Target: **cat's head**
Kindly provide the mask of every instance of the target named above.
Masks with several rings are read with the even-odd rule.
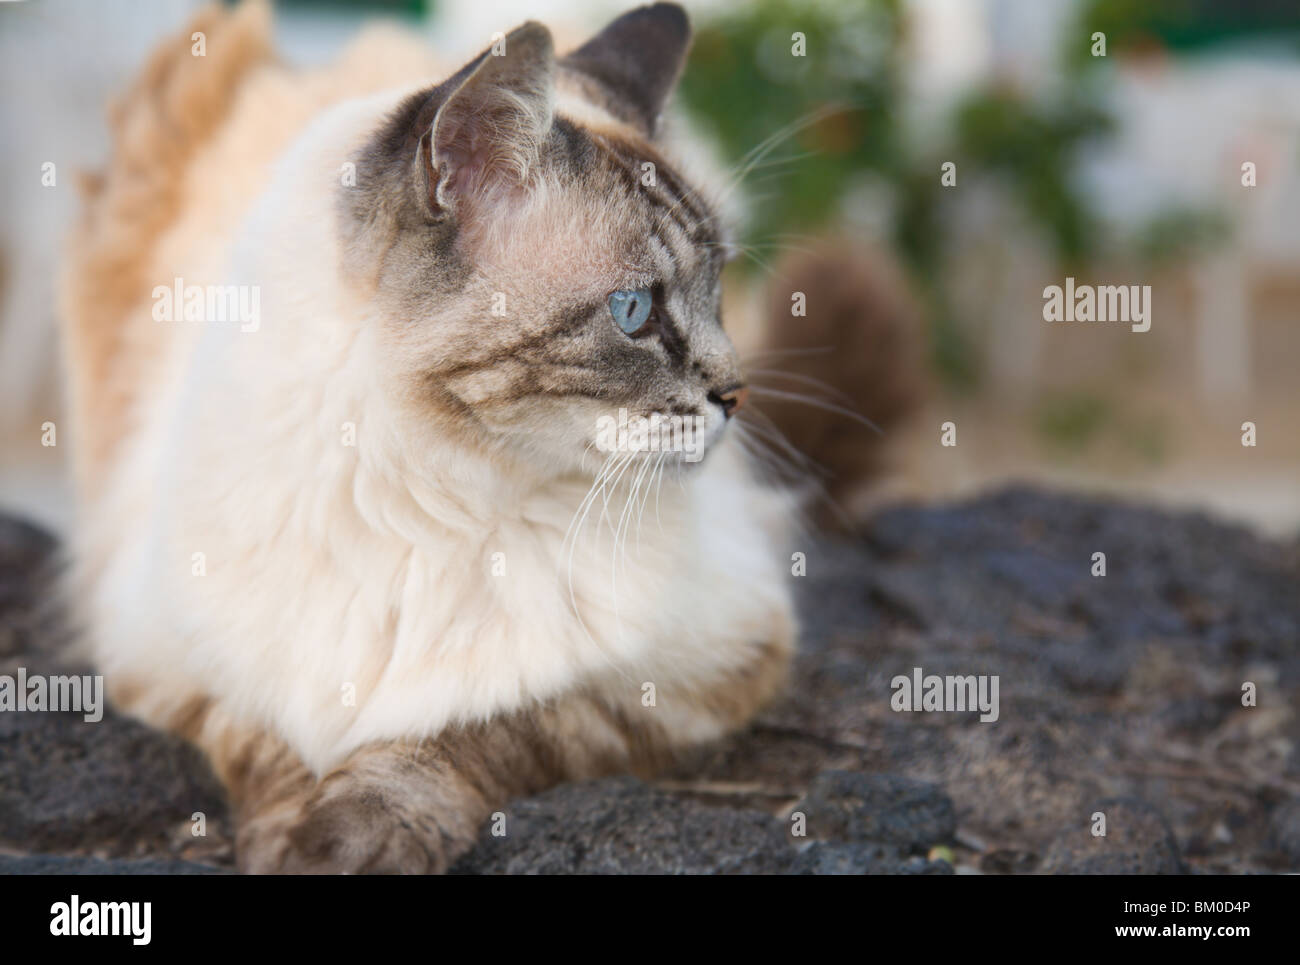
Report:
[[[358,187],[342,189],[341,223],[347,272],[362,291],[381,330],[386,377],[410,410],[477,436],[485,443],[558,470],[597,466],[610,446],[679,451],[672,457],[692,461],[717,439],[745,395],[738,358],[719,320],[724,247],[719,215],[662,152],[659,117],[682,69],[691,35],[685,13],[673,4],[658,4],[629,12],[565,58],[555,57],[549,30],[531,21],[511,32],[445,82],[411,97],[379,129],[358,160]]]

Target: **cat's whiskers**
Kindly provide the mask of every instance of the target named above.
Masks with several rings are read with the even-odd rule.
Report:
[[[774,450],[775,443],[763,437],[752,423],[747,425],[738,423],[733,427],[737,440],[744,451],[758,463],[761,469],[775,479],[779,479],[797,475],[792,468],[793,462],[783,455]]]
[[[810,395],[764,387],[751,385],[750,389],[754,394],[763,395],[804,404],[838,414],[851,419],[871,429],[878,434],[884,436],[884,431],[875,422],[846,407],[834,404]]]
[[[747,381],[750,386],[759,384],[752,376],[769,376],[775,378],[796,381],[826,391],[829,395],[838,397],[846,402],[851,404],[853,400],[845,393],[821,379],[787,371],[772,369],[752,368],[746,370]]]
[[[618,453],[610,453],[595,476],[586,494],[571,518],[562,543],[562,548],[568,545],[571,537],[575,536],[575,527],[582,511],[589,501],[592,500],[608,470]]]
[[[611,466],[618,454],[611,453],[597,473],[583,498],[572,516],[561,545],[561,553],[568,546],[568,583],[570,598],[575,614],[582,620],[578,613],[573,589],[572,576],[573,557],[582,523],[585,519],[585,514],[596,497]]]
[[[573,569],[576,547],[588,514],[597,497],[602,495],[609,478],[621,466],[625,466],[629,457],[625,453],[614,452],[609,455],[574,515],[564,541],[569,544],[567,571],[569,598],[572,611],[585,636],[605,658],[610,667],[626,679],[631,679],[628,673],[608,652],[589,630],[584,621],[577,603],[573,580]]]
[[[602,506],[595,537],[598,542],[605,522],[609,519],[608,510],[610,501],[618,492],[622,482],[637,455],[635,451],[617,454],[621,457],[602,482],[599,490]],[[617,592],[617,559],[619,540],[618,529],[611,521],[610,525],[613,541],[611,552],[611,593],[614,604],[615,629],[618,636],[622,635],[621,613]],[[570,587],[572,595],[572,549],[570,555]]]
[[[807,128],[835,114],[846,112],[850,108],[843,105],[826,105],[790,123],[774,132],[745,154],[733,169],[734,172],[717,203],[721,207],[754,168],[766,158],[769,153],[782,143]]]
[[[805,473],[811,475],[821,475],[825,471],[809,457],[790,442],[771,419],[756,406],[748,406],[737,423],[743,425],[758,438],[776,447],[782,456],[788,460],[790,466],[797,466]]]
[[[593,446],[595,446],[598,440],[593,438],[584,449],[581,457],[580,458],[580,469],[585,469],[586,459],[590,452]]]
[[[740,253],[759,267],[766,275],[771,276],[776,272],[771,264],[756,254],[753,250],[746,246],[740,249]]]
[[[737,425],[737,437],[744,451],[759,464],[760,469],[767,473],[774,482],[781,485],[788,485],[792,479],[799,479],[804,486],[811,488],[818,499],[824,499],[838,515],[842,514],[815,473],[796,471],[783,454],[771,448],[772,443],[760,434],[756,425],[751,423],[743,426]],[[793,517],[796,530],[803,536],[816,532],[812,520],[801,500],[790,504],[789,512]]]
[[[608,511],[610,499],[616,494],[623,477],[635,456],[635,452],[622,453],[625,458],[620,462],[617,473],[603,490],[602,495],[602,509],[600,518],[598,519],[596,535],[598,539],[606,521],[610,523],[611,531],[614,524],[609,519]]]
[[[721,193],[711,199],[707,199],[702,188],[685,186],[682,195],[660,215],[658,230],[662,229],[684,204],[690,201],[696,202],[708,210],[721,210],[726,201],[738,186],[754,171],[766,166],[774,166],[791,163],[816,155],[815,150],[787,157],[771,159],[767,157],[777,146],[807,127],[848,108],[832,105],[820,108],[778,130],[750,149],[726,174],[726,180],[721,189]]]
[[[642,458],[640,470],[631,479],[631,484],[614,533],[614,542],[611,557],[611,585],[614,602],[616,622],[619,618],[618,573],[620,562],[626,570],[626,552],[627,532],[631,522],[633,507],[643,479],[651,464],[649,458]],[[639,452],[632,455],[640,455]]]
[[[700,242],[701,247],[717,247],[735,251],[739,253],[763,251],[770,251],[781,254],[791,251],[813,256],[818,254],[817,249],[803,245],[798,245],[772,240],[743,243],[736,241],[726,241],[722,242],[710,241]],[[778,280],[785,281],[785,277],[779,277]]]
[[[638,516],[637,529],[637,554],[639,559],[641,553],[640,532],[646,506],[649,500],[651,490],[654,486],[655,480],[668,453],[664,451],[659,454],[646,486],[645,494],[643,498]],[[659,530],[662,531],[662,525]]]
[[[641,553],[640,532],[646,506],[648,503],[656,475],[661,465],[668,454],[667,449],[659,453],[647,477],[643,494],[641,498],[641,504],[638,512],[637,529],[637,555],[639,560]]]
[[[642,481],[654,465],[648,455],[641,460],[643,464],[640,471],[636,476],[632,490],[629,496],[629,500],[624,509],[628,514],[627,524],[624,528],[623,548],[622,559],[626,570],[627,533],[631,526],[631,514],[628,509],[634,510],[636,503],[636,498],[640,493]],[[639,528],[637,537],[639,553]]]
[[[845,511],[831,495],[822,479],[826,474],[826,470],[792,444],[769,417],[755,406],[749,406],[736,422],[743,431],[738,436],[751,444],[746,449],[770,469],[774,464],[778,467],[774,475],[777,480],[796,478],[812,490],[817,500],[825,504],[846,527],[851,525],[851,520]],[[799,503],[794,508],[803,532],[810,533],[815,529],[808,511]],[[755,446],[759,441],[775,448],[760,449]],[[751,421],[756,418],[761,419],[762,423]]]
[[[770,359],[775,361],[788,356],[794,356],[821,355],[830,353],[834,351],[833,346],[818,346],[820,347],[801,348],[771,349],[748,353],[741,359],[746,364]]]
[[[752,171],[765,164],[767,155],[785,140],[794,135],[804,128],[846,108],[834,107],[824,107],[778,130],[753,147],[725,174],[726,180],[721,189],[721,193],[712,198],[712,203],[704,197],[702,189],[687,186],[682,197],[662,214],[659,225],[660,230],[687,200],[693,200],[712,210],[720,210],[735,189]],[[776,159],[772,163],[782,163],[789,159]],[[817,152],[806,152],[807,157]]]

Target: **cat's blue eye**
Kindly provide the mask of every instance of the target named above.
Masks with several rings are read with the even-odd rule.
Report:
[[[650,316],[653,305],[653,297],[651,291],[647,289],[637,290],[617,290],[609,296],[608,304],[613,320],[625,334],[634,335],[645,326]]]

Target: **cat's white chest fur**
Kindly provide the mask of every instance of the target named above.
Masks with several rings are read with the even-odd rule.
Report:
[[[661,701],[735,668],[763,638],[769,613],[786,610],[784,574],[740,475],[730,479],[722,450],[682,488],[668,478],[656,509],[653,492],[628,507],[626,487],[612,495],[607,517],[598,498],[575,545],[563,539],[583,495],[581,485],[557,485],[459,532],[420,522],[401,532],[419,514],[409,495],[390,492],[358,471],[322,469],[315,479],[246,474],[243,456],[222,455],[214,429],[205,444],[180,447],[184,459],[216,446],[200,465],[231,466],[202,473],[163,472],[153,485],[163,505],[141,518],[115,553],[97,600],[101,613],[100,661],[106,670],[176,677],[179,689],[196,685],[287,737],[312,767],[325,768],[356,747],[380,738],[434,734],[449,722],[487,718],[590,682],[627,690],[630,700],[652,683]]]

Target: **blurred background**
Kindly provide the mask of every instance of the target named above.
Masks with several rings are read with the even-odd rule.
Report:
[[[878,497],[951,498],[1015,479],[1199,508],[1272,534],[1294,534],[1300,527],[1300,9],[1294,0],[731,0],[687,3],[698,34],[677,104],[725,165],[740,164],[784,128],[741,186],[745,255],[728,269],[733,291],[759,293],[782,258],[825,237],[855,237],[890,255],[920,309],[932,389],[920,413],[890,437],[893,471]],[[0,4],[0,508],[61,529],[68,524],[69,500],[57,446],[42,446],[43,424],[60,422],[53,289],[59,246],[76,209],[75,170],[100,164],[107,149],[104,110],[158,41],[181,28],[198,5],[187,0],[41,0]],[[277,6],[279,48],[290,62],[312,65],[334,57],[365,22],[388,17],[422,33],[453,69],[500,31],[531,17],[549,23],[565,47],[634,3],[605,0],[421,0],[282,0]],[[1151,285],[1152,330],[1138,335],[1123,324],[1047,324],[1042,318],[1044,289],[1071,275],[1081,284]],[[956,448],[938,445],[945,421],[959,428]],[[789,56],[794,32],[805,35],[808,57]],[[1241,424],[1257,426],[1258,446],[1241,446]],[[56,183],[42,183],[47,161],[56,161]],[[940,183],[946,163],[954,164],[955,186]]]

